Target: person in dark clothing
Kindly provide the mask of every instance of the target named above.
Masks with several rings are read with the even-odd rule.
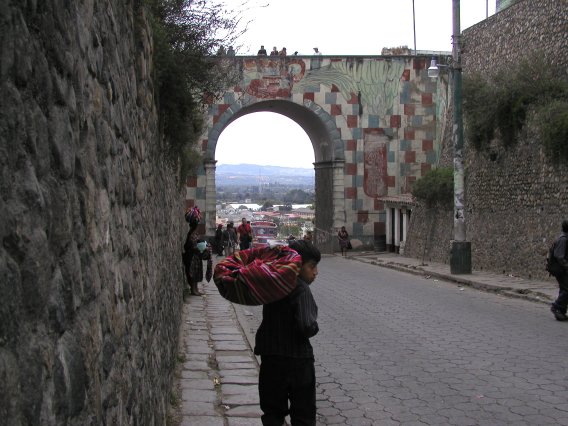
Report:
[[[347,251],[349,242],[349,235],[346,229],[343,225],[338,233],[338,237],[339,245],[341,250],[342,256],[346,256]]]
[[[223,226],[222,224],[218,224],[215,233],[215,249],[217,253],[217,256],[223,256],[225,246],[224,243],[223,230]]]
[[[203,278],[203,267],[202,262],[203,258],[207,256],[205,242],[200,242],[199,236],[197,229],[201,216],[199,209],[195,206],[186,210],[185,218],[189,224],[189,228],[183,248],[182,258],[186,279],[186,285],[184,288],[184,294],[201,295],[198,289],[198,284]]]
[[[235,248],[237,244],[237,233],[234,226],[234,224],[232,221],[227,224],[227,230],[226,228],[227,236],[228,236],[226,245],[227,255],[234,255],[235,253]]]
[[[320,252],[311,242],[299,240],[290,242],[289,246],[300,254],[303,263],[297,281],[297,287],[286,298],[263,306],[263,320],[256,334],[254,354],[262,356],[259,377],[259,388],[260,406],[263,413],[261,418],[263,425],[281,426],[286,416],[290,415],[291,425],[316,425],[316,387],[313,349],[309,339],[319,332],[317,320],[318,309],[309,286],[315,279],[318,273],[317,266],[321,258]]]
[[[226,227],[222,232],[222,243],[224,247],[226,255],[228,256],[230,252],[229,243],[230,239],[229,230],[229,225],[228,223]]]
[[[559,285],[559,293],[557,299],[551,304],[551,310],[557,321],[567,321],[568,293],[568,268],[567,251],[568,229],[568,220],[564,220],[562,223],[562,232],[556,240],[554,247],[554,256],[555,260],[561,267],[561,272],[555,275],[555,277]]]

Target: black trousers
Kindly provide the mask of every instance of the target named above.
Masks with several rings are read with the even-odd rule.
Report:
[[[262,356],[259,378],[259,389],[260,407],[264,414],[261,418],[264,426],[282,426],[286,415],[290,414],[291,426],[298,426],[303,425],[316,426],[316,397],[314,360],[271,356]]]
[[[556,276],[557,281],[559,285],[559,293],[558,297],[554,303],[553,302],[553,307],[566,315],[568,303],[568,273],[563,273],[560,275]]]
[[[222,256],[224,251],[225,246],[224,245],[222,241],[218,240],[216,240],[215,243],[215,247],[217,254],[217,255]]]

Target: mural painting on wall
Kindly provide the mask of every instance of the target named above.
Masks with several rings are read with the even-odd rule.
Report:
[[[388,160],[387,155],[388,141],[388,137],[384,135],[380,129],[376,129],[365,133],[364,146],[364,181],[363,188],[366,195],[370,197],[377,197],[387,195],[388,191],[387,184],[387,168]]]
[[[401,77],[405,68],[405,63],[401,61],[367,60],[363,61],[352,60],[348,61],[336,61],[317,69],[313,69],[307,72],[304,78],[295,85],[294,92],[302,92],[306,89],[321,84],[330,87],[335,84],[346,100],[350,99],[354,96],[361,94],[361,105],[365,108],[364,113],[383,116],[387,114],[393,114],[393,108],[399,95]]]
[[[243,61],[243,84],[247,94],[263,99],[279,97],[284,98],[290,97],[292,92],[297,93],[313,91],[313,87],[317,87],[321,84],[329,87],[336,86],[346,100],[359,95],[366,114],[372,114],[382,116],[393,113],[393,109],[399,94],[401,77],[406,64],[402,61],[367,60],[335,61],[325,66],[313,68],[307,71],[306,62],[301,59],[284,59],[256,58]]]
[[[300,81],[304,76],[306,67],[304,61],[299,59],[287,60],[263,58],[261,59],[249,59],[244,62],[243,73],[244,86],[248,94],[262,99],[279,97],[284,98],[290,97],[294,84]]]

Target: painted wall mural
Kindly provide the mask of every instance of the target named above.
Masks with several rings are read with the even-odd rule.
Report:
[[[304,76],[306,63],[300,59],[296,59],[286,60],[279,58],[272,59],[268,57],[266,58],[258,58],[245,60],[243,66],[243,85],[247,94],[254,96],[260,99],[275,98],[286,98],[290,96],[295,83],[299,82]]]
[[[384,115],[393,110],[393,105],[399,94],[401,77],[406,65],[400,61],[363,61],[354,59],[345,61],[333,61],[325,66],[310,70],[302,80],[295,86],[294,90],[299,92],[315,85],[323,84],[329,87],[336,86],[345,98],[349,99],[354,95],[358,96],[366,114]]]
[[[243,64],[242,86],[247,94],[263,99],[272,98],[285,98],[290,97],[291,93],[301,93],[321,84],[330,88],[336,86],[345,99],[351,99],[354,95],[359,97],[360,102],[367,114],[384,115],[393,110],[394,104],[399,94],[401,77],[405,68],[405,63],[398,61],[362,61],[354,59],[349,61],[332,61],[325,65],[310,63],[310,69],[306,72],[306,61],[300,58],[287,59],[266,57],[246,59]]]
[[[388,151],[388,138],[378,130],[365,133],[364,148],[364,184],[363,186],[365,194],[370,197],[376,197],[383,196],[388,194],[387,179],[388,175],[387,171],[388,159],[387,155]]]

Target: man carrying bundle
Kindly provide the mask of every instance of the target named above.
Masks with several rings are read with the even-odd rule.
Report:
[[[317,266],[321,258],[320,252],[311,242],[299,240],[290,242],[289,247],[301,256],[302,263],[295,288],[289,295],[278,301],[264,305],[262,322],[256,334],[254,354],[261,356],[259,383],[260,406],[263,412],[262,419],[263,425],[283,425],[286,415],[290,415],[292,425],[316,425],[316,388],[313,350],[309,339],[319,332],[317,317],[318,310],[309,286],[315,279],[318,273]]]

